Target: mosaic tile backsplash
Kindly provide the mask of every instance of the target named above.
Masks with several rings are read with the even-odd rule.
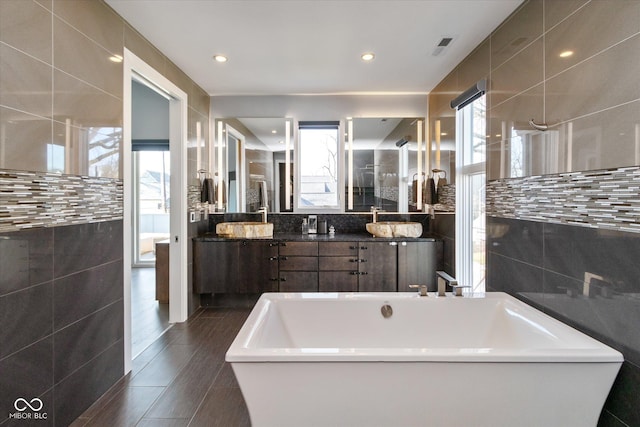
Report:
[[[503,179],[488,182],[486,193],[487,215],[493,217],[512,218],[535,221],[593,227],[640,233],[640,166],[622,168],[563,173],[556,175],[530,176],[521,178]]]
[[[109,221],[123,218],[123,182],[118,179],[69,175],[41,172],[30,172],[11,170],[0,170],[0,232],[14,231],[27,228],[46,227]]]

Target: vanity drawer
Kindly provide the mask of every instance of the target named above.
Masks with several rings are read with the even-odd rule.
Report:
[[[292,242],[288,241],[286,242],[281,242],[280,244],[279,251],[280,255],[307,256],[318,256],[318,242]]]
[[[318,292],[318,272],[280,271],[279,292]]]
[[[318,280],[320,292],[358,292],[358,275],[348,271],[320,271]]]
[[[319,257],[319,271],[358,271],[359,265],[358,261],[357,254],[351,256],[321,257]]]
[[[282,254],[279,258],[279,266],[280,270],[291,271],[318,271],[318,256],[282,256]]]
[[[351,256],[356,257],[358,253],[358,242],[318,242],[319,256]]]

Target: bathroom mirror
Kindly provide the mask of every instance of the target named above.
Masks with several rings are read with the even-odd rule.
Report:
[[[256,212],[265,205],[270,212],[282,212],[287,210],[286,195],[291,199],[292,173],[293,169],[292,158],[293,146],[290,121],[283,118],[228,118],[215,120],[215,142],[212,155],[214,168],[213,172],[216,213]],[[286,170],[289,170],[289,180],[286,179]],[[289,162],[285,161],[287,151],[289,155]],[[291,200],[287,209],[291,210]],[[289,182],[289,191],[285,190]]]
[[[373,207],[389,212],[402,212],[421,211],[424,198],[424,183],[429,174],[425,168],[427,157],[424,118],[405,118],[380,117],[376,118],[354,118],[346,120],[345,147],[345,168],[346,172],[345,193],[345,212],[368,212]]]

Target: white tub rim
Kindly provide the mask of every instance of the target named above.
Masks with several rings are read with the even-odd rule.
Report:
[[[227,352],[225,361],[233,363],[349,362],[381,362],[488,363],[620,363],[624,360],[622,354],[616,350],[506,293],[500,292],[477,293],[472,296],[456,297],[449,295],[443,298],[453,301],[457,298],[488,299],[502,299],[544,321],[547,325],[588,343],[588,347],[574,348],[420,348],[377,347],[357,348],[331,348],[255,347],[250,344],[256,329],[262,326],[272,302],[292,299],[321,301],[352,300],[375,300],[391,302],[411,298],[422,298],[413,293],[364,293],[354,292],[352,293],[266,293],[261,296]],[[430,293],[430,301],[442,298]]]

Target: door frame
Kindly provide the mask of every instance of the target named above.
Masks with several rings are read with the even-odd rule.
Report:
[[[124,346],[124,374],[128,373],[132,368],[131,317],[132,220],[132,145],[131,141],[132,117],[132,81],[133,77],[144,79],[170,99],[170,158],[172,178],[170,183],[171,199],[170,222],[170,234],[169,323],[184,322],[188,316],[187,235],[187,200],[186,196],[187,166],[188,94],[126,48],[123,53],[123,128],[122,151],[123,203],[123,256]]]

